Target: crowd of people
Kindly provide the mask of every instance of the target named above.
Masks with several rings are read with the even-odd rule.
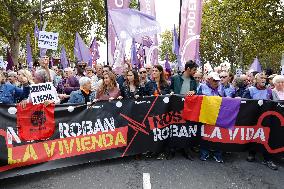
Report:
[[[270,100],[284,100],[284,76],[274,74],[268,71],[260,73],[253,72],[240,75],[235,75],[230,73],[226,70],[213,71],[207,74],[198,71],[198,65],[193,61],[189,61],[185,64],[183,72],[173,72],[167,71],[160,65],[146,65],[145,68],[136,69],[132,68],[130,64],[125,64],[121,74],[115,73],[110,66],[97,63],[94,68],[87,66],[87,63],[79,62],[75,68],[68,67],[63,70],[56,66],[49,67],[49,56],[44,56],[39,60],[40,66],[33,70],[23,69],[11,71],[0,71],[1,84],[0,89],[0,103],[6,104],[19,103],[24,106],[31,101],[30,96],[30,85],[33,84],[52,82],[58,94],[58,99],[51,102],[47,100],[46,105],[53,103],[60,104],[67,103],[91,103],[103,100],[128,99],[150,96],[173,94],[217,96],[234,98],[238,98]],[[219,163],[223,163],[222,150],[216,150],[212,151],[204,146],[200,146],[200,160],[205,161],[209,158],[210,154]],[[263,163],[275,171],[278,168],[271,159],[271,155],[267,153],[263,153],[264,160]],[[171,148],[166,152],[158,153],[160,159],[173,157],[175,150]],[[252,148],[249,152],[247,159],[249,162],[255,161],[255,152]],[[192,159],[190,150],[185,150],[186,157]]]

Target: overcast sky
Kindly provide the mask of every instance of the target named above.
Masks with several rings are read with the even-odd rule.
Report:
[[[156,16],[157,20],[160,24],[162,32],[166,30],[172,30],[175,23],[177,25],[179,21],[179,12],[180,0],[155,0],[156,2]],[[105,44],[100,44],[100,49],[99,49],[101,57],[98,61],[101,62],[106,61],[107,53],[107,48]]]

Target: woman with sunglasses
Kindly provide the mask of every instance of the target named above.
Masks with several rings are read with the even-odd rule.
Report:
[[[129,70],[128,72],[127,70],[127,75],[126,80],[123,84],[121,88],[121,96],[119,97],[120,99],[125,98],[129,99],[130,98],[138,98],[140,96],[144,96],[144,94],[142,88],[140,86],[138,73],[137,72],[133,70]]]
[[[164,70],[162,66],[160,65],[156,65],[153,67],[152,78],[153,80],[148,82],[145,87],[145,93],[149,95],[154,95],[154,96],[170,94],[170,86],[166,80],[165,79]]]
[[[106,72],[103,74],[103,78],[102,83],[99,87],[97,93],[96,100],[94,101],[108,100],[112,100],[118,98],[120,95],[120,91],[118,85],[116,81],[116,78],[114,74],[110,71],[111,72]]]

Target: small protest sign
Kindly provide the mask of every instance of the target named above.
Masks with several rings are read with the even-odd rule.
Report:
[[[44,31],[40,31],[39,33],[38,46],[39,48],[43,48],[48,49],[57,50],[58,42],[59,33],[48,32]]]
[[[31,99],[33,104],[39,104],[43,103],[48,100],[56,101],[55,100],[57,99],[57,95],[56,90],[52,83],[50,82],[46,83],[35,84],[31,85],[30,91],[31,93]]]

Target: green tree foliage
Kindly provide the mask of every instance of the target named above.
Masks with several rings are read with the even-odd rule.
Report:
[[[160,58],[161,60],[165,60],[166,56],[167,52],[168,53],[169,61],[171,62],[175,62],[177,58],[176,59],[176,55],[172,53],[172,48],[173,36],[171,31],[167,30],[160,35],[161,39],[161,45],[159,46],[160,52],[159,51]]]
[[[135,9],[139,10],[139,4],[137,0],[131,0],[129,6],[129,8]]]
[[[48,22],[46,30],[47,31],[59,32],[59,45],[64,45],[67,50],[69,57],[73,57],[73,49],[75,37],[75,33],[79,32],[82,38],[85,39],[89,36],[91,31],[95,31],[98,40],[103,41],[105,33],[105,5],[104,0],[87,0],[89,1],[81,0],[42,0],[43,19]],[[34,25],[36,21],[39,26],[40,10],[40,0],[0,0],[0,37],[5,39],[9,44],[11,49],[13,61],[17,64],[18,60],[20,44],[25,45],[27,32],[31,34],[31,38],[33,38]],[[34,40],[32,40],[32,49],[34,46]],[[90,38],[85,42],[90,42]]]
[[[284,18],[283,5],[280,0],[232,0],[209,0],[204,2],[202,21],[201,44],[201,56],[204,62],[209,62],[216,66],[225,60],[233,63],[234,67],[238,66],[245,68],[252,63],[253,59],[257,56],[264,67],[271,67],[278,69],[280,65],[280,61],[282,53],[284,50]]]

